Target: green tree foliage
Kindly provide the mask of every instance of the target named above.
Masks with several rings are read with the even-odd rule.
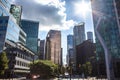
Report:
[[[40,77],[46,79],[47,78],[51,78],[57,75],[58,73],[58,65],[55,64],[50,61],[46,60],[38,60],[36,61],[30,65],[30,68],[31,74],[36,75],[40,75]]]
[[[5,52],[1,52],[3,53],[0,53],[0,76],[4,75],[6,69],[8,69],[8,61],[9,61],[7,57]]]
[[[60,68],[60,72],[63,76],[65,74],[65,70],[66,71],[64,66],[61,66]]]
[[[86,63],[82,65],[83,72],[86,76],[90,76],[92,72],[92,66],[90,62],[86,62]]]

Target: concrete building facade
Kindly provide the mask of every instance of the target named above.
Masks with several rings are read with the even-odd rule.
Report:
[[[46,40],[46,48],[45,52],[46,50],[45,54],[45,58],[48,60],[50,60],[56,64],[62,65],[61,64],[61,31],[55,30],[50,30],[47,35]]]

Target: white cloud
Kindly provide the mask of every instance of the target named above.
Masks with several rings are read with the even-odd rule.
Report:
[[[40,31],[49,31],[50,29],[61,30],[66,30],[70,28],[71,26],[72,28],[75,23],[73,20],[68,20],[70,21],[65,21],[62,25],[58,25],[60,24],[56,25],[54,24],[50,26],[46,26],[41,24],[40,27]]]
[[[40,30],[43,31],[47,31],[51,29],[64,30],[68,29],[73,26],[74,22],[75,21],[71,20],[66,21],[66,15],[65,10],[66,10],[65,6],[65,2],[66,1],[62,2],[58,0],[30,0],[32,1],[28,0],[12,0],[13,3],[20,5],[22,5],[23,9],[23,11],[22,18],[25,19],[36,20],[40,22]]]

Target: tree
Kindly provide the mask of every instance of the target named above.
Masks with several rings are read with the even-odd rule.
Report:
[[[40,75],[40,78],[46,79],[47,78],[51,78],[55,77],[58,73],[57,74],[58,70],[58,65],[57,65],[50,61],[46,60],[38,60],[34,62],[35,63],[30,64],[30,70],[32,75]]]
[[[66,67],[62,66],[60,68],[60,72],[63,76],[65,73],[65,68]]]
[[[5,72],[6,69],[8,69],[8,63],[9,61],[6,55],[6,52],[2,52],[1,54],[0,52],[0,76],[3,76]]]
[[[90,62],[86,62],[87,72],[89,76],[91,75],[92,71],[92,64]]]
[[[82,65],[83,72],[85,75],[86,76],[90,76],[92,72],[92,66],[90,62],[86,62],[86,63]]]

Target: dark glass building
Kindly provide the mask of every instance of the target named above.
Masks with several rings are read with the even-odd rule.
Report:
[[[88,33],[87,31],[87,40],[91,40],[89,41],[93,42],[93,33],[89,31]]]
[[[96,63],[97,65],[96,60],[96,48],[95,44],[88,40],[87,40],[82,43],[76,46],[76,72],[80,73],[83,71],[80,71],[81,66],[89,62],[91,63],[92,67],[92,71],[91,76],[96,76],[97,74],[97,67]]]
[[[99,64],[99,75],[105,75],[105,73],[102,73],[100,69],[105,70],[105,64],[107,70],[106,70],[108,74],[108,79],[110,75],[111,80],[116,80],[113,78],[117,78],[120,77],[120,69],[118,68],[120,65],[120,37],[119,26],[120,28],[119,23],[119,19],[118,15],[120,15],[119,11],[120,9],[119,5],[117,4],[120,4],[120,0],[92,0],[92,5],[93,19],[95,31],[96,39],[96,46],[97,60]],[[102,65],[104,66],[101,66]]]
[[[30,49],[37,54],[39,52],[37,51],[38,49],[37,50],[38,44],[38,34],[39,26],[39,22],[35,21],[27,20],[21,20],[21,27],[25,32],[27,35],[26,42],[26,46]]]
[[[39,50],[40,48],[39,59],[43,60],[44,58],[45,60],[45,40],[40,40],[40,45]]]

